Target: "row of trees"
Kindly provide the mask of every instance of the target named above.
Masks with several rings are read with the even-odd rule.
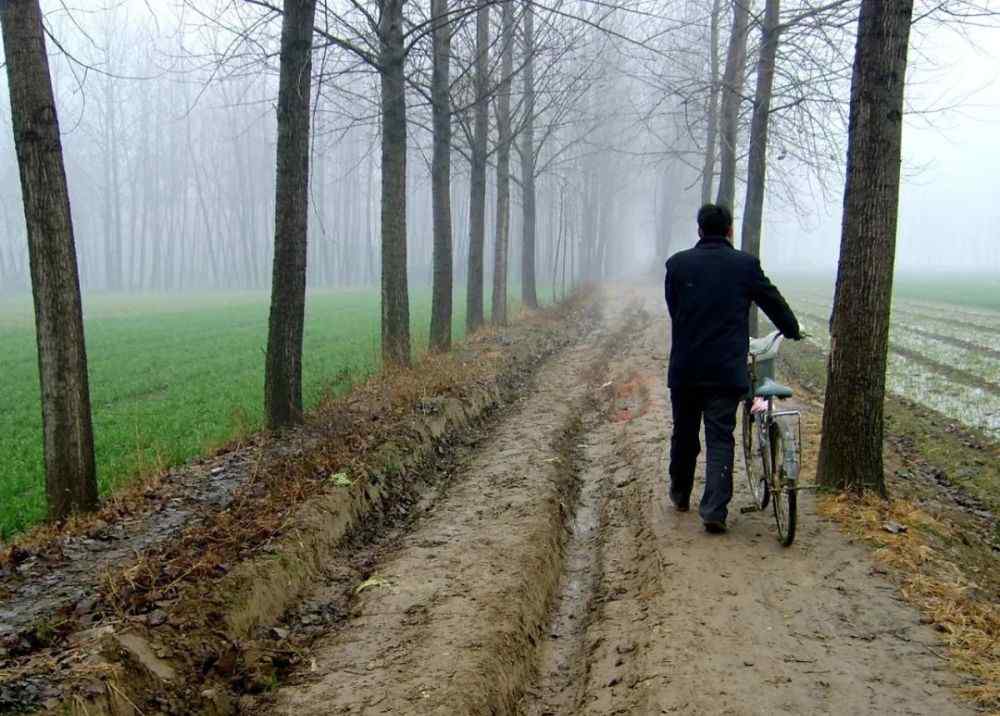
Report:
[[[344,65],[325,62],[330,50],[352,57],[378,79],[377,126],[381,167],[369,175],[366,190],[381,180],[378,222],[351,220],[354,235],[360,223],[369,229],[363,252],[349,250],[340,264],[358,261],[379,272],[382,288],[382,352],[385,363],[406,366],[411,358],[407,253],[410,186],[408,141],[416,122],[407,100],[429,94],[432,118],[433,296],[432,347],[445,351],[451,344],[453,259],[450,195],[454,187],[450,169],[453,153],[469,157],[466,228],[468,329],[483,325],[488,227],[493,229],[491,321],[506,323],[512,227],[521,231],[522,301],[530,307],[538,304],[536,271],[537,192],[559,190],[560,202],[547,202],[549,231],[560,235],[563,244],[546,249],[552,273],[566,283],[567,255],[571,282],[580,276],[581,258],[567,244],[574,225],[566,175],[543,182],[556,164],[576,162],[567,149],[587,137],[589,118],[569,132],[570,117],[595,73],[592,59],[582,52],[561,75],[557,68],[585,38],[586,15],[567,15],[556,2],[540,34],[533,29],[538,8],[529,2],[435,3],[425,17],[404,17],[403,2],[379,2],[370,13],[357,5],[361,28],[351,25],[332,3],[287,0],[280,6],[265,2],[220,3],[212,14],[199,7],[200,31],[212,33],[199,56],[232,81],[224,87],[261,92],[261,87],[245,80],[267,66],[273,20],[281,19],[275,171],[273,214],[261,196],[260,152],[247,151],[254,144],[233,140],[220,172],[190,135],[195,130],[206,146],[223,138],[208,125],[175,125],[118,98],[118,77],[103,67],[103,98],[96,166],[104,166],[100,209],[85,201],[83,213],[99,224],[103,260],[97,268],[107,289],[180,286],[193,275],[242,275],[239,285],[256,286],[261,266],[252,237],[265,222],[273,221],[272,301],[266,363],[265,405],[269,426],[280,427],[302,420],[301,360],[307,265],[318,257],[307,238],[327,213],[308,184],[329,156],[317,151],[316,127],[323,129],[331,146],[343,149],[331,136],[357,134],[358,116],[373,107],[343,102],[365,82],[345,77]],[[6,4],[2,11],[14,137],[20,172],[38,330],[49,512],[54,520],[94,506],[97,498],[77,255],[52,77],[48,64],[45,17],[37,1]],[[212,88],[178,84],[183,106],[191,107]],[[417,55],[426,39],[432,43],[429,93]],[[469,49],[454,81],[450,76],[453,40]],[[247,134],[266,146],[269,133],[252,123]],[[520,191],[523,213],[514,222],[514,182]],[[216,113],[234,112],[239,100],[211,108]],[[491,228],[487,223],[487,199],[496,206]],[[227,33],[242,40],[219,51]],[[452,127],[458,126],[465,145],[451,140]],[[328,124],[316,119],[323,109],[335,115]],[[521,177],[513,172],[513,156],[520,156]],[[125,132],[122,115],[137,120]],[[217,243],[220,234],[231,236],[229,245]],[[543,163],[540,147],[552,148]],[[381,238],[372,242],[373,223]],[[536,82],[536,66],[546,73]]]
[[[560,289],[660,258],[687,236],[697,197],[734,205],[741,178],[745,187],[742,246],[758,255],[765,196],[792,206],[804,180],[825,188],[837,171],[844,141],[831,120],[846,119],[844,97],[851,82],[848,176],[828,406],[820,473],[826,481],[861,486],[882,479],[871,450],[880,450],[882,396],[899,164],[899,130],[911,0],[800,0],[783,9],[779,0],[709,0],[626,3],[559,0],[459,0],[342,2],[332,0],[218,0],[212,8],[189,2],[175,40],[186,73],[195,64],[215,82],[169,84],[191,114],[208,93],[223,98],[202,121],[169,122],[137,109],[147,76],[180,72],[147,58],[126,102],[117,86],[126,80],[105,70],[96,151],[105,181],[100,203],[86,205],[102,250],[99,271],[107,288],[173,287],[194,276],[241,277],[224,285],[260,285],[264,260],[272,263],[265,392],[267,421],[274,429],[302,420],[302,336],[307,285],[379,279],[382,297],[382,355],[386,364],[407,366],[411,358],[409,305],[414,226],[422,227],[432,286],[431,347],[450,348],[455,277],[464,278],[469,330],[483,326],[486,289],[491,291],[493,323],[506,323],[514,246],[523,304],[537,306],[540,280]],[[43,18],[38,0],[16,0],[0,9],[35,306],[44,415],[47,491],[53,519],[95,505],[96,489],[77,258]],[[274,56],[277,60],[277,123],[245,122],[228,144],[217,118],[251,109],[265,117]],[[878,318],[861,341],[857,314]],[[861,17],[852,70],[853,17]],[[16,252],[1,252],[3,266],[16,265]],[[144,100],[154,105],[169,93],[147,92]],[[273,238],[266,250],[257,238],[265,232]],[[752,100],[743,88],[755,77]]]

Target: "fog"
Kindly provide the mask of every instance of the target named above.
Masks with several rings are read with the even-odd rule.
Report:
[[[996,200],[1000,177],[993,168],[1000,165],[1000,55],[996,52],[998,33],[993,27],[917,26],[913,33],[907,92],[908,112],[904,125],[903,148],[904,157],[896,263],[898,273],[979,273],[1000,276],[1000,205]],[[806,213],[791,215],[779,207],[768,207],[762,253],[779,270],[835,271],[839,247],[842,192],[842,176],[829,196],[813,198]]]
[[[85,291],[171,291],[269,288],[274,225],[275,109],[280,18],[246,3],[127,0],[45,1],[50,57],[64,144],[82,283]],[[646,0],[626,3],[540,2],[538,51],[538,273],[541,286],[560,281],[568,262],[571,281],[658,270],[668,252],[694,244],[705,129],[709,0]],[[946,25],[932,17],[918,23],[912,47],[897,260],[898,272],[999,272],[997,184],[1000,57],[994,51],[994,28]],[[764,263],[773,271],[834,272],[838,253],[853,26],[825,28],[821,41],[810,25],[788,31],[778,60],[762,241]],[[321,43],[315,52],[309,283],[310,287],[376,286],[379,276],[379,167],[378,80],[374,70],[348,51]],[[427,42],[418,41],[409,57],[408,245],[410,281],[425,286],[431,278],[430,113],[425,89],[430,75]],[[468,73],[474,31],[468,18],[455,28],[452,98],[455,109],[452,181],[456,290],[463,285],[469,232]],[[29,289],[24,225],[5,78],[0,91],[0,294]],[[759,29],[750,29],[740,126],[735,215],[740,219],[745,189],[746,153]],[[362,15],[346,1],[324,16],[328,31],[370,49]],[[510,263],[519,279],[520,215],[519,162],[516,152]],[[495,170],[489,169],[487,238],[493,235]],[[520,76],[513,79],[515,128],[524,110]],[[783,3],[786,18],[815,4],[801,0]],[[407,5],[413,23],[427,18],[426,2]],[[723,60],[729,19],[721,20]]]

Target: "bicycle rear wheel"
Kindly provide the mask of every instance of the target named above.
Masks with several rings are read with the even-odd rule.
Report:
[[[750,492],[756,507],[760,509],[766,509],[769,499],[769,479],[766,461],[762,457],[757,420],[751,412],[752,401],[744,401],[743,405],[742,426],[742,438],[744,455],[745,471]]]
[[[773,470],[771,474],[771,495],[779,541],[784,546],[790,546],[794,540],[797,520],[797,495],[795,475],[790,475],[789,471],[798,468],[794,465],[790,464],[788,458],[790,454],[794,455],[797,448],[794,435],[790,430],[786,430],[776,422],[771,425],[770,433],[771,463]]]

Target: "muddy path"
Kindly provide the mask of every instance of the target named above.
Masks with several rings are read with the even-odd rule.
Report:
[[[794,547],[782,550],[775,539],[771,513],[739,513],[749,500],[738,455],[729,534],[707,536],[695,512],[680,514],[668,507],[666,486],[669,404],[665,381],[667,319],[657,291],[611,288],[602,324],[584,341],[554,356],[539,372],[527,394],[449,467],[449,476],[406,525],[332,559],[324,581],[282,627],[310,639],[295,668],[267,696],[242,701],[240,711],[281,714],[766,714],[785,713],[958,714],[974,712],[954,695],[963,678],[948,669],[935,634],[897,595],[897,587],[872,565],[868,553],[816,516],[809,492],[800,499],[800,530]],[[819,436],[806,436],[805,452],[815,451]]]

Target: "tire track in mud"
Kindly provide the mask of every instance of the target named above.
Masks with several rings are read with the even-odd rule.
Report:
[[[458,468],[447,494],[438,498],[432,510],[368,565],[369,579],[356,586],[343,621],[313,645],[308,671],[300,672],[262,708],[277,714],[376,713],[511,713],[533,673],[535,646],[545,625],[562,569],[567,519],[576,502],[579,484],[576,472],[584,434],[594,424],[609,361],[649,319],[634,302],[610,316],[590,339],[563,352],[540,370],[533,391],[492,429],[489,437]],[[343,594],[343,585],[333,587],[332,600]]]
[[[775,539],[771,512],[740,514],[740,507],[749,503],[741,456],[737,451],[728,535],[717,537],[704,534],[695,503],[690,513],[676,513],[667,499],[667,452],[670,426],[663,325],[654,320],[610,370],[616,386],[640,383],[648,387],[643,406],[621,421],[616,414],[587,436],[582,479],[603,483],[601,488],[583,485],[581,495],[593,494],[597,503],[585,509],[600,516],[597,537],[579,529],[579,543],[589,550],[591,592],[582,595],[570,585],[581,582],[578,574],[565,582],[559,608],[539,649],[538,677],[519,704],[519,714],[805,714],[966,714],[974,711],[957,700],[952,690],[963,683],[938,654],[941,647],[933,630],[921,623],[918,613],[899,602],[894,586],[873,569],[866,553],[816,517],[811,493],[800,493],[800,534],[792,548],[782,549]],[[702,454],[692,503],[698,502],[704,467]],[[651,292],[646,307],[658,305],[659,297]]]

